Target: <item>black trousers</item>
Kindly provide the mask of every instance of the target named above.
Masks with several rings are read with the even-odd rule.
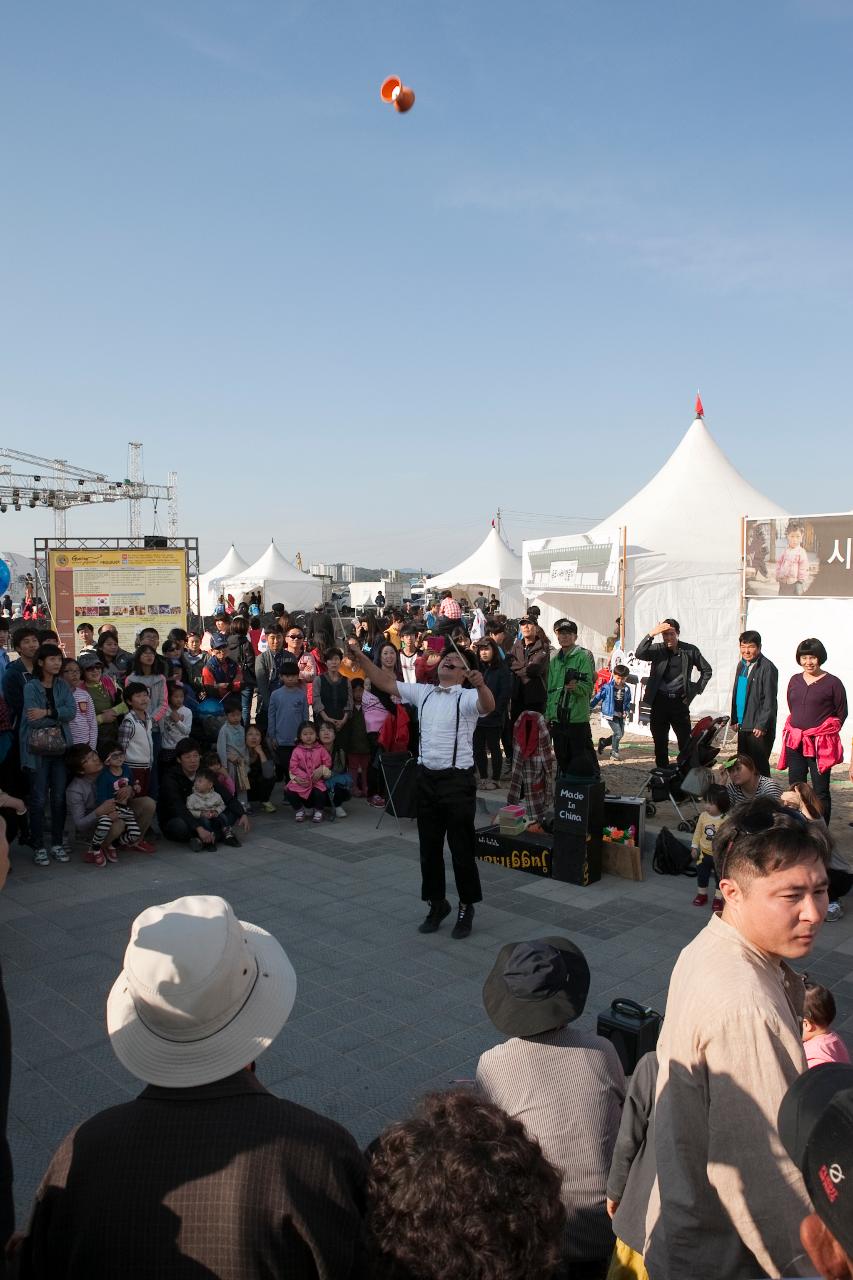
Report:
[[[738,730],[737,747],[738,754],[746,754],[752,759],[761,775],[770,778],[770,754],[773,744],[773,737],[765,733],[759,738],[754,736],[751,730],[744,731]]]
[[[569,774],[579,771],[584,775],[588,774],[595,778],[600,778],[600,767],[597,754],[594,747],[589,720],[573,724],[560,724],[554,721],[549,725],[559,772]],[[572,765],[578,757],[583,757],[582,761],[578,760],[576,767]]]
[[[446,897],[444,842],[446,837],[450,849],[456,888],[461,902],[467,904],[482,901],[482,894],[475,852],[476,779],[473,769],[431,770],[418,766],[417,816],[422,878],[422,900],[437,903]]]
[[[487,752],[491,758],[492,777],[495,782],[500,781],[503,761],[501,746],[501,726],[493,726],[485,727],[481,725],[477,725],[474,731],[473,740],[473,753],[478,774],[484,780],[488,775]]]
[[[789,749],[787,753],[789,785],[810,780],[813,788],[822,805],[823,816],[828,825],[831,814],[830,782],[831,770],[820,772],[817,766],[817,760],[813,757],[806,758],[801,750]]]
[[[680,698],[671,698],[659,692],[652,701],[650,715],[650,724],[655,750],[655,762],[657,767],[667,767],[669,763],[669,734],[670,728],[675,732],[679,750],[683,750],[690,738],[691,728],[689,709],[686,703]]]

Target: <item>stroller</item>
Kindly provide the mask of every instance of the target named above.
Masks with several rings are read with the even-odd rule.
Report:
[[[709,767],[724,746],[729,716],[714,717],[707,715],[699,720],[693,728],[687,745],[679,753],[674,765],[663,768],[656,767],[647,778],[646,787],[650,797],[646,802],[646,816],[653,817],[656,811],[656,802],[670,801],[679,817],[678,830],[684,832],[692,830],[692,823],[686,818],[678,804],[688,801],[693,805],[694,821],[699,812],[697,800],[704,792],[709,781]]]

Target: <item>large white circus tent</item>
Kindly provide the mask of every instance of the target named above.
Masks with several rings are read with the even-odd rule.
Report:
[[[251,565],[243,568],[223,582],[222,591],[233,594],[238,603],[242,596],[255,591],[262,592],[263,607],[268,611],[274,603],[282,603],[289,611],[310,609],[322,602],[322,582],[317,578],[300,570],[281,553],[273,540],[259,558]]]
[[[604,653],[607,636],[612,635],[624,599],[623,645],[630,650],[662,617],[677,617],[683,638],[697,644],[714,669],[713,679],[701,697],[702,707],[727,712],[739,630],[741,602],[743,517],[786,516],[785,510],[750,484],[722,451],[705,424],[701,403],[697,398],[696,416],[688,431],[657,473],[630,499],[585,534],[525,541],[523,552],[524,592],[541,606],[543,624],[548,628],[558,616],[569,616],[579,623],[579,641],[597,653]],[[608,591],[548,590],[548,581],[555,579],[553,565],[603,563],[610,547],[617,558],[623,537],[627,545],[624,580],[620,591],[617,573]]]
[[[482,543],[465,559],[451,568],[426,580],[425,586],[432,590],[451,590],[472,600],[480,590],[500,592],[512,589],[518,590],[521,579],[521,557],[514,552],[503,539],[493,523]]]

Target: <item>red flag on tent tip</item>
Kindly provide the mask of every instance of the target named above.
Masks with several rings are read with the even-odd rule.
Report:
[[[701,399],[699,394],[697,393],[695,408],[695,414],[698,419],[704,417],[704,411]]]

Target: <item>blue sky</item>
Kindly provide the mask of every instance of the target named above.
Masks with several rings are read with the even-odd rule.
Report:
[[[0,406],[4,443],[123,477],[128,439],[144,439],[148,481],[179,471],[182,533],[199,535],[206,565],[233,541],[252,559],[273,535],[287,556],[446,567],[478,543],[498,505],[511,512],[504,524],[514,544],[605,517],[656,470],[689,425],[698,386],[710,430],[753,484],[795,511],[849,509],[851,433],[848,387],[853,256],[850,126],[853,0],[694,0],[364,1],[258,0],[57,0],[6,7],[0,51],[4,197],[0,205]],[[27,553],[34,536],[53,534],[47,514],[0,515],[0,545]],[[380,81],[393,72],[416,89],[416,107],[401,118],[378,100]],[[124,532],[122,510],[69,515],[70,533]]]

